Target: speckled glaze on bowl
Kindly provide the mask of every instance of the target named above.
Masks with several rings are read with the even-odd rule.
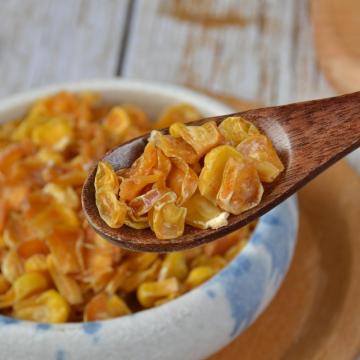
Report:
[[[0,358],[9,360],[36,359],[72,360],[85,359],[159,360],[163,359],[180,360],[202,359],[223,347],[252,323],[270,302],[280,285],[286,273],[294,251],[298,224],[298,214],[296,198],[292,197],[261,218],[250,241],[239,255],[225,268],[213,278],[198,288],[170,302],[159,307],[116,319],[96,322],[53,325],[21,321],[0,315]],[[105,101],[114,103],[119,102],[126,102],[138,105],[151,115],[155,115],[166,105],[183,101],[191,103],[199,109],[204,116],[210,116],[231,113],[232,109],[210,98],[186,89],[165,84],[157,84],[119,79],[115,80],[95,81],[55,86],[22,94],[0,102],[0,122],[4,122],[24,114],[31,103],[37,99],[63,89],[76,92],[87,91],[98,92]]]

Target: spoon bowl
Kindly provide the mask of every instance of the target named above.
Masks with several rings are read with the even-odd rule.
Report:
[[[150,229],[137,230],[126,226],[116,229],[110,227],[101,219],[95,203],[95,192],[94,181],[97,167],[93,168],[83,187],[82,198],[83,209],[91,226],[102,236],[117,245],[130,250],[154,252],[176,251],[191,248],[217,239],[247,224],[270,210],[291,195],[325,169],[360,145],[360,92],[324,99],[273,107],[257,109],[198,120],[187,125],[200,125],[208,121],[214,121],[218,124],[228,116],[241,116],[253,123],[259,130],[270,138],[278,154],[286,168],[272,184],[264,184],[264,194],[259,205],[239,215],[233,215],[229,217],[228,225],[217,229],[202,230],[186,225],[183,236],[170,240],[159,240]],[[129,167],[142,153],[147,142],[149,134],[134,139],[107,153],[103,159],[112,165],[115,170]],[[164,133],[168,133],[168,129],[163,129]]]

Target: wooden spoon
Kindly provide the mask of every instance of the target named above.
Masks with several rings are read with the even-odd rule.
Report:
[[[233,114],[231,116],[239,115],[249,120],[271,139],[279,155],[285,166],[285,170],[272,184],[264,184],[264,195],[259,205],[237,216],[231,215],[227,226],[216,229],[203,230],[186,226],[183,236],[170,240],[159,240],[150,229],[138,230],[125,226],[118,229],[109,228],[100,217],[95,202],[95,192],[94,183],[96,167],[91,171],[84,185],[82,193],[82,205],[89,223],[100,235],[117,245],[131,250],[157,252],[165,252],[185,249],[197,246],[217,239],[247,224],[267,212],[294,193],[313,178],[332,164],[353,150],[360,146],[360,92],[319,100],[310,101],[274,107],[256,109]],[[107,153],[103,159],[111,164],[116,170],[129,167],[142,153],[147,142],[149,134],[134,139]],[[222,120],[231,115],[224,115],[195,121],[190,124],[199,125],[211,120],[219,124]],[[346,186],[346,178],[343,185]],[[163,129],[165,133],[169,130]]]

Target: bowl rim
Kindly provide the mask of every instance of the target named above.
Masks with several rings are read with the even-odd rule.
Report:
[[[48,96],[60,91],[68,91],[78,93],[85,91],[99,93],[101,102],[101,94],[105,92],[127,90],[144,92],[155,96],[167,96],[170,98],[181,98],[181,102],[190,102],[199,107],[198,103],[209,108],[211,112],[226,113],[230,113],[236,111],[233,108],[210,96],[206,95],[185,87],[164,82],[153,82],[131,79],[116,78],[114,79],[101,79],[73,82],[59,83],[26,91],[0,99],[0,119],[2,114],[19,107],[29,106],[35,101],[40,98]],[[8,323],[27,328],[37,326],[51,327],[51,331],[75,331],[78,329],[83,328],[84,324],[91,324],[98,323],[102,325],[114,323],[133,316],[139,317],[143,314],[156,311],[176,302],[186,297],[192,296],[203,289],[205,285],[221,276],[228,269],[230,265],[237,261],[246,247],[250,244],[262,219],[260,218],[247,243],[243,249],[222,269],[211,278],[199,286],[164,304],[158,307],[146,309],[124,316],[110,319],[85,322],[55,323],[43,323],[27,320],[21,320],[5,315],[0,315],[0,319]],[[0,121],[0,124],[8,121],[6,120]]]
[[[73,82],[68,82],[58,83],[33,89],[28,89],[24,91],[0,98],[0,114],[13,108],[28,105],[40,98],[48,96],[61,91],[68,91],[77,93],[84,92],[94,92],[100,94],[104,92],[128,90],[133,92],[140,91],[149,95],[167,97],[171,98],[182,97],[182,102],[191,101],[199,103],[212,109],[210,111],[216,111],[220,113],[230,113],[235,109],[214,98],[183,86],[165,82],[152,82],[135,79],[117,78],[112,79],[98,79]]]

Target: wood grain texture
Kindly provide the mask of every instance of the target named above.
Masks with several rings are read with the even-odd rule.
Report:
[[[360,89],[360,2],[357,0],[312,0],[312,16],[314,25],[315,41],[320,64],[326,76],[339,93],[344,93],[356,91]]]
[[[8,0],[1,1],[0,18],[0,97],[30,88],[47,84],[93,78],[114,76],[116,70],[128,0],[28,0]]]
[[[166,0],[137,0],[135,7],[136,11],[132,25],[128,51],[124,68],[124,76],[167,81],[226,94],[253,101],[259,101],[266,105],[274,105],[322,97],[333,94],[319,73],[312,43],[312,32],[309,15],[308,1],[280,0],[273,1],[255,0],[224,0],[220,2],[213,0]]]
[[[270,138],[285,167],[285,171],[281,173],[272,184],[264,184],[264,192],[260,204],[238,215],[231,215],[226,226],[216,229],[201,230],[186,225],[184,234],[177,238],[165,241],[158,239],[150,229],[137,230],[129,227],[111,228],[100,217],[95,200],[95,183],[96,166],[90,173],[84,185],[82,193],[82,206],[88,221],[99,234],[113,243],[126,249],[138,251],[163,252],[183,250],[204,244],[222,237],[256,219],[267,212],[294,193],[321,172],[353,150],[360,146],[360,91],[356,93],[319,100],[298,103],[274,107],[256,109],[238,113],[231,115],[241,116],[250,121],[263,133]],[[119,146],[106,154],[103,160],[112,165],[115,170],[127,168],[142,154],[147,143],[149,133]],[[190,125],[200,125],[209,121],[214,121],[219,125],[229,114],[191,122]],[[164,129],[163,133],[168,133],[168,129]]]

